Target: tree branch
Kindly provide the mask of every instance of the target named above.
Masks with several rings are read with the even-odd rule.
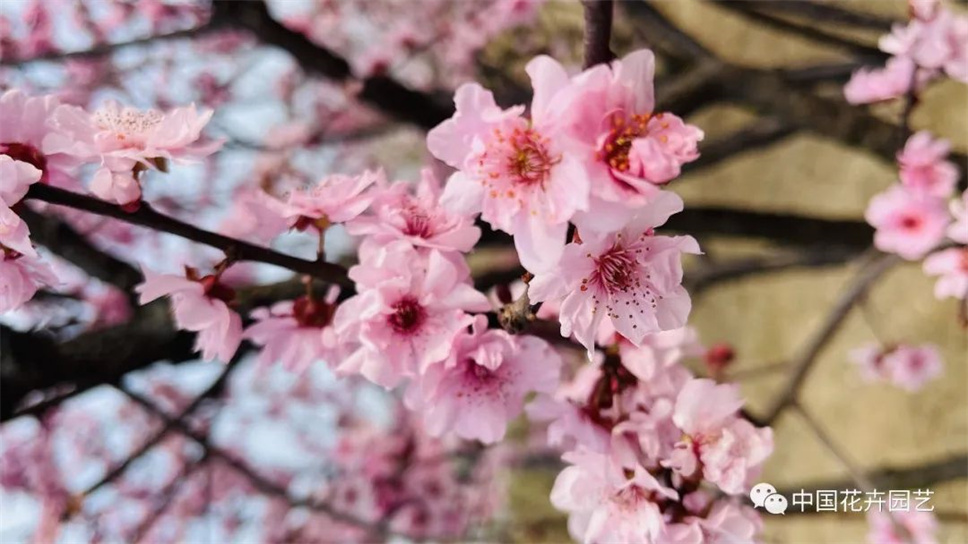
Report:
[[[771,424],[783,410],[796,402],[797,395],[813,364],[857,303],[864,297],[877,280],[902,261],[896,255],[876,254],[871,262],[864,265],[854,279],[849,283],[820,327],[804,346],[792,362],[792,372],[782,392],[775,401],[764,418],[767,424]]]
[[[33,184],[25,197],[78,209],[176,235],[180,237],[223,250],[237,260],[259,262],[270,264],[315,277],[328,282],[346,286],[352,285],[342,266],[330,263],[306,260],[282,254],[270,249],[201,229],[173,218],[160,214],[152,209],[148,203],[142,203],[140,208],[133,212],[126,212],[120,207],[108,202],[43,184]]]
[[[610,48],[610,43],[614,8],[612,0],[582,0],[584,12],[585,26],[583,41],[584,51],[584,62],[583,67],[586,69],[596,65],[610,62],[615,57]]]

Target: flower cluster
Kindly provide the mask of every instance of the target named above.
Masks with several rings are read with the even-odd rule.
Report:
[[[891,55],[884,68],[862,69],[855,73],[843,90],[848,101],[854,104],[863,104],[894,99],[922,88],[930,81],[943,74],[953,79],[968,83],[968,16],[951,11],[938,0],[911,1],[911,21],[906,25],[896,24],[889,35],[881,37],[878,48]]]
[[[864,379],[871,382],[887,382],[907,391],[916,391],[922,388],[926,383],[939,377],[943,371],[943,364],[936,347],[932,345],[915,346],[911,345],[900,345],[884,347],[877,344],[872,344],[856,348],[850,352],[850,358],[859,368]]]

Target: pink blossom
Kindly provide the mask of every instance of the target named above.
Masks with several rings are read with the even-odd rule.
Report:
[[[0,314],[17,309],[32,298],[38,289],[44,286],[55,286],[60,282],[48,265],[38,258],[17,253],[0,247]]]
[[[469,252],[480,238],[480,231],[468,217],[446,209],[439,204],[440,190],[439,182],[430,169],[424,169],[414,191],[410,191],[412,184],[405,182],[395,182],[377,195],[371,207],[372,214],[359,216],[347,224],[347,232],[352,235],[367,235],[376,243],[385,243],[395,240],[405,240],[417,247],[425,247],[448,251]]]
[[[603,426],[594,407],[585,407],[586,402],[602,375],[599,365],[583,365],[571,381],[562,383],[552,395],[539,395],[525,408],[529,419],[536,422],[548,422],[547,439],[549,445],[563,449],[574,449],[579,445],[594,452],[604,453],[609,451],[611,442],[610,429]]]
[[[679,362],[686,357],[702,355],[703,349],[699,343],[697,331],[690,327],[684,327],[679,329],[675,329],[648,334],[643,337],[638,347],[626,342],[619,342],[619,346],[622,365],[640,380],[647,381],[651,380],[658,370]]]
[[[43,172],[29,163],[20,161],[3,154],[0,158],[0,201],[8,206],[12,206],[18,202],[25,196],[30,185],[40,180]]]
[[[867,537],[869,544],[938,544],[936,533],[939,526],[932,512],[914,510],[908,511],[881,512],[872,509],[868,514],[868,519],[870,527]]]
[[[29,231],[26,224],[21,218],[2,201],[0,201],[0,251],[7,249],[12,250],[20,254],[36,258],[37,254],[32,245],[29,238]]]
[[[112,286],[104,286],[103,288],[94,290],[86,289],[84,293],[84,300],[92,306],[94,314],[93,327],[107,327],[126,322],[131,318],[132,310],[126,293],[119,289]]]
[[[936,197],[945,198],[949,197],[953,192],[959,175],[957,167],[949,161],[945,160],[950,150],[950,145],[946,139],[933,139],[928,131],[920,131],[910,137],[902,151],[898,153],[897,158],[900,169],[900,179],[902,183],[913,191],[926,193]]]
[[[876,247],[882,251],[895,253],[908,260],[918,260],[942,241],[950,220],[943,199],[932,196],[914,192],[902,185],[896,185],[872,198],[866,211],[865,218],[876,230],[874,241]]]
[[[427,431],[433,436],[441,436],[450,431],[460,438],[491,444],[503,439],[508,423],[521,413],[526,395],[531,392],[552,393],[558,384],[561,359],[546,342],[532,336],[512,336],[501,330],[487,330],[487,318],[479,315],[475,319],[472,332],[462,332],[455,338],[451,354],[443,363],[431,365],[416,387],[410,390],[412,404],[423,413]]]
[[[445,189],[443,202],[457,211],[468,213],[481,212],[482,218],[496,228],[512,234],[522,265],[533,272],[555,265],[564,244],[568,222],[576,212],[587,208],[589,182],[582,165],[573,152],[575,144],[563,135],[562,112],[569,105],[562,92],[568,84],[568,77],[562,67],[548,57],[541,56],[532,60],[526,67],[534,88],[530,121],[521,116],[524,108],[516,107],[502,111],[496,105],[492,94],[476,84],[465,84],[455,93],[456,114],[451,118],[428,132],[427,145],[431,153],[461,171],[452,176]]]
[[[672,467],[686,479],[694,478],[699,470],[703,478],[717,485],[725,492],[731,494],[741,493],[745,489],[748,479],[755,474],[762,462],[769,456],[773,448],[772,431],[768,428],[755,428],[751,423],[737,415],[742,403],[736,385],[718,385],[709,379],[694,379],[684,385],[676,400],[673,422],[683,431],[685,438],[676,445],[676,449],[669,461],[662,464]]]
[[[675,491],[662,485],[640,465],[633,467],[622,467],[607,455],[580,450],[566,454],[562,457],[569,465],[556,478],[551,494],[551,502],[557,508],[569,514],[568,529],[573,538],[587,544],[595,542],[655,542],[662,531],[663,518],[656,501],[663,497],[675,499],[679,496]]]
[[[219,230],[222,234],[251,242],[267,245],[274,239],[288,229],[288,223],[284,216],[286,205],[260,189],[245,188],[237,192],[233,201],[232,207],[220,226]]]
[[[909,91],[915,76],[916,64],[908,57],[893,57],[887,61],[885,68],[863,68],[854,73],[844,88],[844,94],[847,101],[852,104],[864,104],[894,99],[904,95]],[[915,84],[920,86],[921,80],[920,76]]]
[[[64,108],[54,96],[30,97],[17,90],[10,90],[0,95],[0,155],[6,155],[15,160],[29,164],[41,171],[40,182],[66,185],[72,171],[79,161],[71,156],[58,152],[57,148],[63,145],[69,145],[70,139],[58,128],[52,124],[51,120],[55,114]],[[9,172],[4,172],[2,183],[6,185],[16,178],[8,178]],[[0,192],[11,190],[5,187]]]
[[[114,101],[108,101],[92,114],[78,107],[66,106],[57,109],[52,122],[64,133],[48,140],[48,149],[87,161],[100,160],[102,166],[95,175],[90,190],[101,198],[123,205],[140,200],[141,189],[138,177],[144,169],[151,168],[167,171],[167,161],[185,162],[200,159],[209,155],[220,147],[221,142],[201,143],[201,132],[212,116],[212,110],[197,111],[194,105],[177,108],[167,112],[152,110],[143,111],[121,105]]]
[[[959,299],[968,298],[968,248],[962,247],[958,248],[951,248],[931,254],[923,261],[923,270],[927,275],[940,276],[936,283],[934,293],[936,298],[941,299],[952,297]]]
[[[951,239],[959,243],[968,244],[968,190],[962,193],[961,198],[955,200],[950,203],[949,209],[955,221],[947,228],[947,236]]]
[[[371,381],[388,388],[396,385],[401,379],[423,373],[430,365],[447,359],[457,333],[472,322],[466,311],[486,311],[489,306],[485,296],[466,283],[468,272],[435,250],[423,256],[404,241],[361,251],[361,263],[350,269],[350,277],[356,282],[358,294],[339,305],[334,320],[335,329],[342,342],[359,342],[359,347],[343,360],[338,370],[344,373],[359,373]]]
[[[325,230],[331,223],[344,223],[357,217],[369,207],[375,196],[374,192],[368,190],[375,183],[379,188],[387,184],[382,170],[364,172],[360,176],[332,175],[325,178],[312,188],[294,190],[289,195],[284,215],[288,218],[291,226],[301,230],[311,226],[319,230]]]
[[[234,292],[219,282],[219,278],[213,275],[199,277],[194,269],[186,268],[186,276],[167,274],[157,274],[148,269],[142,269],[146,280],[134,289],[140,294],[139,301],[142,305],[166,295],[170,297],[175,324],[180,329],[198,332],[194,350],[202,352],[202,359],[228,362],[235,353],[242,339],[242,325],[240,317],[230,309],[227,303],[233,300]]]
[[[252,317],[258,321],[246,329],[243,336],[263,348],[259,356],[259,364],[268,365],[278,363],[289,370],[300,373],[316,362],[322,360],[334,365],[338,362],[342,354],[338,340],[332,324],[339,288],[333,285],[322,300],[304,296],[292,301],[284,301],[267,308],[261,308],[252,312]]]
[[[900,388],[913,392],[922,388],[924,384],[940,376],[943,371],[943,364],[936,348],[932,345],[914,346],[905,344],[883,348],[875,343],[852,350],[849,355],[852,361],[860,367],[864,379],[868,381],[887,381]]]
[[[689,296],[681,285],[682,271],[680,260],[681,253],[699,253],[699,246],[692,237],[666,237],[653,235],[653,228],[664,223],[668,217],[682,209],[682,200],[672,193],[662,192],[644,208],[619,232],[605,235],[582,234],[582,243],[569,243],[556,270],[537,274],[530,284],[530,294],[533,302],[564,298],[560,310],[561,334],[566,337],[573,334],[591,353],[600,322],[607,316],[617,331],[635,345],[640,345],[647,334],[684,327],[691,305]]]
[[[630,215],[656,192],[655,185],[666,183],[679,176],[683,165],[698,158],[698,143],[704,136],[702,131],[670,113],[654,113],[654,54],[648,50],[638,50],[608,65],[598,65],[576,76],[569,90],[574,106],[566,111],[570,133],[584,145],[582,159],[591,179],[591,200],[588,210],[577,215],[576,222],[582,231],[616,231]]]

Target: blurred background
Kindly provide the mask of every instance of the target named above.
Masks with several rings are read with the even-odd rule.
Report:
[[[156,208],[209,229],[233,232],[232,198],[256,187],[278,194],[327,174],[382,165],[393,178],[414,179],[429,160],[423,140],[429,123],[360,82],[391,79],[446,105],[455,86],[474,79],[493,89],[502,106],[529,100],[524,63],[542,52],[578,69],[584,23],[580,2],[419,0],[269,1],[267,14],[306,42],[286,36],[260,16],[261,3],[67,1],[0,1],[0,88],[57,94],[63,101],[86,106],[111,98],[140,107],[171,107],[192,102],[216,109],[209,134],[226,139],[224,150],[202,165],[184,166],[148,185],[145,196]],[[704,344],[729,343],[737,354],[725,377],[740,384],[751,414],[766,414],[790,378],[791,362],[808,346],[870,254],[872,231],[862,219],[869,199],[897,181],[891,151],[903,143],[892,135],[902,104],[857,108],[844,103],[841,88],[853,68],[882,61],[875,44],[892,22],[907,20],[907,3],[899,0],[744,2],[692,0],[630,1],[617,4],[611,48],[620,56],[645,45],[658,51],[658,102],[706,131],[702,160],[668,188],[684,197],[687,210],[670,227],[695,234],[707,254],[686,268],[695,303],[691,321]],[[878,488],[932,489],[941,542],[968,542],[968,337],[958,322],[958,301],[933,298],[933,281],[916,263],[894,266],[869,290],[821,349],[799,395],[831,441],[863,472],[878,476]],[[358,384],[348,399],[324,369],[309,382],[277,370],[270,381],[246,377],[253,364],[245,357],[227,392],[201,412],[214,443],[234,447],[266,466],[299,473],[306,487],[325,479],[319,456],[339,440],[341,405],[388,433],[396,415],[388,394]],[[84,461],[91,455],[124,460],[150,426],[159,424],[104,384],[34,415],[3,419],[4,471],[29,471],[11,460],[14,447],[35,443],[60,420],[89,427],[87,447],[75,436],[47,436],[71,495],[102,479],[113,463]],[[513,464],[482,485],[498,519],[476,533],[485,539],[525,542],[566,542],[565,518],[551,507],[547,494],[560,466],[545,460]],[[165,311],[149,308],[103,323],[93,298],[111,289],[64,259],[59,267],[75,295],[68,302],[50,296],[0,321],[21,335],[44,328],[62,343],[101,330],[102,353],[112,330],[138,320],[164,331]],[[781,489],[811,489],[850,483],[850,473],[796,412],[786,411],[774,423],[776,449],[761,478]],[[4,482],[0,541],[29,541],[42,523],[64,524],[63,542],[91,539],[93,519],[145,515],[119,507],[109,485],[51,522],[41,500]],[[945,362],[943,377],[915,393],[864,381],[846,355],[851,349],[879,338],[891,342],[935,343]],[[168,236],[65,212],[57,217],[120,258],[131,254],[155,270],[172,271],[187,263],[216,262],[220,253]],[[162,357],[123,378],[131,387],[177,407],[213,383],[223,365]],[[910,126],[949,139],[961,158],[968,149],[968,89],[946,79],[928,88],[911,116]],[[765,542],[862,542],[868,529],[865,515],[839,512],[766,517]],[[517,274],[513,254],[496,244],[470,256],[475,276]],[[170,445],[128,470],[131,478],[167,478],[171,453],[183,445]],[[259,264],[240,270],[239,284],[285,283],[290,273]],[[311,258],[314,240],[293,233],[273,246],[283,252]],[[791,7],[811,4],[840,8],[864,16],[862,25]],[[352,241],[337,230],[327,242],[331,259],[352,261]],[[293,515],[253,503],[233,506],[246,517]],[[199,523],[181,536],[188,542],[211,535],[211,526]],[[266,540],[255,521],[243,538]],[[533,440],[523,422],[512,440]],[[24,402],[45,402],[51,393]]]

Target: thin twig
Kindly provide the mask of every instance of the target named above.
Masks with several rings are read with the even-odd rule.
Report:
[[[804,408],[798,401],[791,405],[797,412],[812,431],[828,450],[847,470],[855,484],[860,487],[863,491],[871,491],[875,489],[875,485],[872,481],[848,454],[840,450],[840,448],[826,432],[817,420],[808,412]]]

